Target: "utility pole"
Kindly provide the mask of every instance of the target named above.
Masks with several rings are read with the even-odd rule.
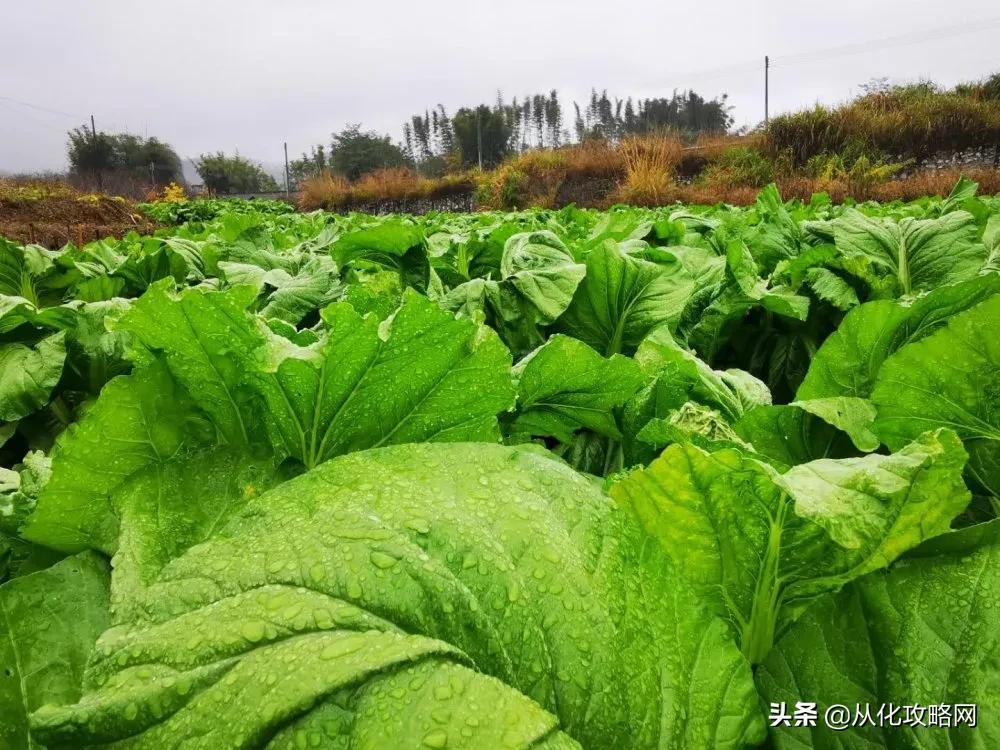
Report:
[[[482,147],[481,111],[478,106],[476,112],[477,136],[477,141],[478,161],[479,169],[481,172],[483,168]]]
[[[289,168],[288,153],[287,142],[283,143],[284,150],[285,172],[285,186],[286,198],[290,198],[290,185]]]
[[[154,163],[152,160],[149,164],[149,170],[152,186],[155,191],[157,186],[156,183]]]
[[[765,94],[764,101],[765,115],[764,119],[765,123],[765,130],[769,124],[769,58],[766,54],[765,56]]]

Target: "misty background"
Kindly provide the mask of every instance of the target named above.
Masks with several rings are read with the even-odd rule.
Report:
[[[5,1],[1,32],[6,62],[0,70],[0,173],[65,170],[67,131],[95,119],[98,130],[159,137],[185,158],[185,177],[198,181],[188,159],[213,151],[238,152],[279,174],[284,140],[293,159],[351,122],[401,140],[409,116],[441,104],[449,111],[476,104],[557,89],[564,108],[586,104],[592,87],[620,98],[668,97],[676,90],[693,89],[707,98],[727,93],[735,128],[752,128],[764,118],[763,57],[771,56],[770,114],[851,99],[863,83],[882,76],[895,83],[927,78],[945,86],[986,76],[1000,65],[995,42],[1000,26],[1000,10],[992,0],[953,0],[944,15],[938,3],[844,0],[832,8],[780,0],[681,5],[645,0],[615,3],[557,0],[547,2],[452,0],[418,4],[392,1],[360,4],[297,0],[280,4],[258,0],[177,1],[168,6],[109,0],[69,4],[58,0]]]

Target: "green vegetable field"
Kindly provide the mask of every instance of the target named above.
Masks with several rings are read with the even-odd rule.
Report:
[[[54,250],[0,240],[0,746],[6,748],[634,749],[715,748],[999,748],[1000,733],[1000,197],[976,196],[977,184],[963,179],[949,197],[882,205],[784,202],[772,185],[747,209],[705,206],[382,216],[295,213],[282,203],[206,201],[146,207],[165,230]],[[834,729],[823,718],[833,705],[871,709],[872,718]],[[941,721],[943,707],[977,706],[976,721]],[[874,713],[887,705],[907,708],[895,724]],[[798,721],[802,703],[814,704],[819,719]]]

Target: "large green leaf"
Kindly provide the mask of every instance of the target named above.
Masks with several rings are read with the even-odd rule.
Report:
[[[77,305],[73,303],[62,306],[63,314],[59,316],[58,324],[66,331],[68,350],[66,368],[67,386],[96,395],[113,376],[129,373],[130,367],[128,359],[129,335],[113,327],[131,306],[131,300],[116,298]],[[38,322],[48,323],[49,315],[41,315]]]
[[[689,297],[677,326],[677,336],[706,360],[712,360],[731,343],[741,321],[753,310],[763,311],[769,319],[772,315],[779,320],[802,322],[808,319],[810,300],[782,284],[775,285],[761,277],[756,260],[744,242],[736,240],[726,244],[726,273],[722,278],[712,283],[700,282]]]
[[[647,422],[635,436],[638,441],[650,445],[657,453],[672,443],[690,443],[709,450],[728,447],[736,447],[740,449],[751,449],[750,444],[742,439],[720,412],[707,406],[693,402],[686,402],[680,406],[667,412],[666,417],[654,417]]]
[[[347,303],[338,303],[322,312],[329,331],[325,339],[309,349],[283,345],[247,375],[247,380],[266,400],[266,420],[276,449],[295,457],[310,467],[343,452],[399,443],[429,441],[499,440],[497,415],[513,406],[514,392],[510,377],[511,356],[492,331],[469,320],[459,320],[411,290],[396,313],[383,323],[374,314],[363,318]]]
[[[979,485],[1000,499],[1000,335],[1000,294],[948,320],[947,325],[928,337],[904,347],[886,361],[878,374],[872,398],[879,412],[875,428],[882,440],[893,449],[922,431],[937,426],[946,426],[956,431],[963,440],[970,455],[969,472]]]
[[[32,305],[41,305],[47,296],[44,281],[54,268],[54,259],[60,254],[35,245],[20,246],[0,237],[0,295],[7,298],[22,298]]]
[[[119,618],[142,615],[142,600],[135,594],[153,582],[167,564],[193,546],[207,540],[232,517],[240,513],[251,500],[290,475],[271,458],[258,458],[223,447],[184,452],[160,463],[153,463],[126,479],[114,494],[114,510],[120,530],[115,559],[116,574],[112,582],[112,605]]]
[[[347,232],[336,238],[330,249],[330,254],[337,263],[342,266],[361,258],[368,259],[378,259],[392,257],[401,257],[413,249],[423,247],[425,240],[421,228],[414,223],[394,218],[390,218],[366,227]]]
[[[985,750],[1000,745],[1000,693],[997,689],[997,657],[1000,645],[1000,521],[934,538],[888,572],[873,574],[816,603],[782,639],[755,674],[765,701],[786,704],[790,711],[797,701],[815,701],[820,718],[833,703],[848,706],[853,720],[868,706],[875,726],[863,722],[839,732],[826,727],[821,718],[815,727],[780,726],[772,735],[776,748],[881,748],[931,750],[958,748]],[[976,727],[953,724],[953,704],[977,704]],[[896,726],[879,726],[878,707],[891,704],[896,708]],[[950,727],[927,725],[942,704],[947,704]],[[908,712],[903,706],[917,706]]]
[[[838,328],[823,344],[813,359],[808,372],[796,395],[799,400],[838,396],[870,397],[880,368],[887,358],[902,347],[927,336],[946,324],[950,317],[970,308],[1000,292],[1000,274],[990,273],[965,282],[938,288],[907,305],[888,300],[869,302],[851,311]]]
[[[744,371],[738,370],[717,371],[713,369],[693,353],[676,342],[667,328],[661,327],[652,332],[640,345],[635,355],[635,359],[644,373],[659,380],[664,388],[672,392],[674,405],[678,406],[685,401],[692,400],[707,404],[719,410],[727,419],[736,420],[747,410],[756,406],[771,403],[770,394],[765,384]]]
[[[608,241],[590,251],[586,258],[586,277],[577,289],[570,306],[556,324],[561,331],[581,340],[606,356],[618,353],[631,353],[654,327],[678,320],[691,291],[692,279],[680,264],[665,267],[630,255],[612,241]]]
[[[958,210],[971,199],[975,197],[979,184],[963,175],[959,179],[953,187],[948,196],[941,202],[940,209],[941,214],[943,214]]]
[[[733,426],[740,437],[750,443],[754,450],[776,465],[791,466],[821,458],[844,458],[854,455],[859,451],[873,451],[880,446],[879,440],[871,430],[876,414],[874,406],[866,400],[853,397],[830,397],[792,402],[787,405],[767,405],[755,407],[744,414]]]
[[[877,295],[897,297],[931,290],[943,285],[970,279],[980,271],[986,259],[985,249],[978,236],[978,231],[974,217],[966,211],[954,211],[939,218],[925,219],[904,218],[898,222],[886,217],[870,217],[851,207],[829,224],[845,267],[869,284]]]
[[[65,334],[60,332],[43,339],[33,346],[16,343],[0,344],[0,421],[15,421],[42,408],[49,400],[53,390],[61,377],[66,356]]]
[[[37,308],[30,300],[18,295],[0,294],[0,333],[5,333],[33,320]]]
[[[13,471],[0,467],[0,583],[49,567],[63,557],[61,553],[24,540],[20,535],[21,527],[34,508],[38,497],[51,475],[51,460],[40,451],[30,451]]]
[[[201,254],[203,248],[173,238],[145,237],[132,242],[109,239],[89,244],[76,252],[63,254],[59,259],[61,264],[69,269],[69,277],[81,277],[86,281],[78,282],[92,294],[117,289],[116,294],[124,291],[130,295],[139,295],[157,280],[170,279],[178,282],[201,280],[205,275],[205,264]],[[114,281],[105,282],[100,279],[111,277]]]
[[[662,447],[670,442],[707,439],[712,441],[733,436],[728,424],[738,421],[745,412],[758,406],[770,403],[771,397],[767,387],[749,374],[739,370],[717,371],[676,342],[665,326],[653,331],[639,346],[634,358],[647,378],[647,384],[626,405],[623,418],[625,437],[625,459],[627,464],[648,463],[654,456],[650,446]]]
[[[511,431],[531,436],[551,436],[568,443],[578,429],[587,429],[606,437],[621,439],[613,409],[623,405],[641,386],[643,378],[638,366],[633,360],[619,355],[605,359],[587,345],[573,338],[557,335],[516,365],[518,414]]]
[[[118,322],[118,328],[129,333],[146,356],[162,355],[173,376],[208,415],[226,441],[235,446],[246,446],[255,436],[251,419],[252,407],[240,387],[254,354],[263,348],[265,338],[261,329],[250,320],[246,310],[257,295],[251,287],[236,287],[223,293],[198,287],[175,294],[171,281],[154,284]]]
[[[575,262],[572,254],[551,230],[517,234],[507,240],[501,260],[501,276],[538,310],[537,323],[546,324],[554,322],[568,307],[579,284],[586,274],[586,266]]]
[[[491,280],[477,278],[461,284],[450,290],[430,293],[429,297],[434,300],[442,307],[459,317],[485,320],[490,310],[490,305],[494,305],[498,301],[499,287],[498,282]],[[502,336],[503,332],[499,325],[493,324],[494,329]],[[347,298],[351,299],[350,289]]]
[[[750,241],[755,257],[763,264],[766,270],[771,270],[780,261],[799,256],[802,242],[802,228],[785,206],[776,185],[772,183],[762,189],[756,200],[755,211],[760,220],[750,233]]]
[[[115,549],[118,527],[112,504],[112,494],[128,477],[155,464],[165,462],[185,448],[202,444],[211,439],[212,429],[200,423],[190,400],[177,386],[163,365],[155,363],[130,376],[117,378],[108,383],[86,415],[59,436],[53,454],[53,475],[40,494],[34,513],[29,518],[23,534],[28,540],[67,552],[93,548],[109,552]]]
[[[94,553],[84,553],[57,563],[50,568],[18,578],[0,586],[0,733],[0,747],[16,750],[33,750],[44,747],[28,734],[28,715],[45,705],[73,702],[80,698],[83,673],[96,639],[108,624],[108,564]]]
[[[277,318],[296,325],[308,314],[325,306],[339,297],[345,291],[340,283],[336,267],[332,260],[322,255],[307,262],[293,276],[283,269],[274,269],[265,273],[262,278],[263,285],[274,290],[267,294],[260,311],[264,318]]]
[[[330,254],[340,267],[361,261],[388,268],[396,269],[409,286],[424,289],[428,280],[429,266],[425,237],[422,228],[412,221],[389,216],[369,226],[343,233],[329,247]]]
[[[331,747],[432,748],[542,747],[737,748],[763,740],[763,727],[749,669],[720,622],[702,609],[632,518],[607,500],[588,480],[538,451],[479,444],[427,445],[400,446],[339,457],[248,502],[244,512],[158,571],[149,585],[117,592],[135,601],[100,639],[86,675],[84,696],[75,706],[42,708],[31,719],[38,742],[76,746],[125,741],[132,747],[283,747],[298,741]],[[116,577],[138,561],[119,557]]]
[[[781,475],[738,450],[726,449],[710,453],[691,445],[672,444],[654,463],[613,486],[612,495],[618,502],[633,509],[687,579],[720,616],[728,617],[748,658],[757,663],[769,652],[775,637],[793,621],[813,598],[889,563],[922,540],[948,530],[950,522],[970,501],[960,476],[966,455],[954,434],[946,431],[926,434],[892,456],[877,455],[841,460],[822,459],[798,466]]]
[[[748,310],[751,304],[757,303],[774,314],[805,321],[809,308],[809,299],[795,294],[789,289],[781,286],[773,287],[765,279],[761,278],[757,264],[748,247],[741,241],[730,242],[727,248],[727,266],[735,281],[738,289],[744,298],[743,302]],[[734,297],[733,310],[741,308]]]
[[[829,303],[837,309],[846,311],[858,306],[859,300],[855,289],[843,279],[828,268],[811,268],[806,273],[806,281],[818,298]]]
[[[126,357],[128,336],[122,332],[108,329],[129,307],[132,301],[119,298],[89,302],[78,299],[56,306],[37,308],[21,298],[0,298],[0,333],[24,325],[47,331],[56,331],[64,335],[65,363],[60,369],[63,375],[63,390],[77,390],[96,394],[104,383],[115,375],[127,372],[129,367]],[[23,370],[16,368],[4,368],[3,373],[13,380],[23,375]],[[55,348],[53,335],[48,345],[35,345],[36,353]],[[54,359],[49,359],[52,369],[48,377],[56,377]],[[26,356],[25,352],[14,347],[10,351]]]
[[[432,294],[441,306],[461,316],[484,319],[497,331],[501,338],[516,355],[526,354],[544,343],[545,337],[540,327],[553,323],[566,309],[586,272],[585,266],[576,262],[572,254],[551,231],[514,233],[505,243],[499,265],[501,280],[474,278],[448,290]]]

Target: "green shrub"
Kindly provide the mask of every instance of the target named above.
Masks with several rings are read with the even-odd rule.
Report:
[[[705,177],[707,181],[724,183],[735,186],[761,187],[775,180],[775,163],[758,149],[743,147],[736,147],[725,150],[718,161],[706,168]]]
[[[484,181],[480,182],[476,190],[476,199],[478,204],[483,207],[498,210],[511,210],[521,207],[522,192],[528,177],[522,172],[516,169],[506,167],[502,167],[486,175]]]

